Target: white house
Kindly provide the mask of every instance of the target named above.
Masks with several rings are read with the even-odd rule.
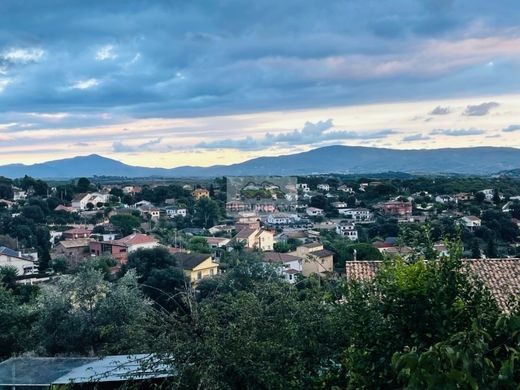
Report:
[[[6,266],[10,266],[16,269],[19,276],[32,274],[37,273],[38,269],[32,258],[23,255],[19,252],[11,249],[4,246],[0,246],[0,267]]]
[[[342,222],[336,226],[336,233],[353,241],[356,241],[358,238],[358,232],[356,229],[354,224],[350,223]]]
[[[304,193],[306,193],[310,191],[310,189],[307,183],[298,183],[296,186],[297,189],[299,189]]]
[[[322,216],[323,214],[323,209],[312,207],[308,207],[306,210],[306,214],[310,216]]]
[[[371,211],[365,208],[347,208],[345,209],[340,209],[339,208],[338,213],[342,215],[348,216],[353,219],[357,221],[366,221],[371,219],[372,216]]]
[[[85,193],[79,194],[72,200],[72,208],[79,210],[85,210],[90,202],[96,208],[98,203],[108,203],[110,195],[106,193]]]
[[[187,209],[185,208],[166,208],[166,213],[169,218],[174,218],[178,216],[182,217],[186,217],[187,215]]]
[[[481,226],[481,219],[475,216],[465,216],[461,219],[461,223],[471,231],[472,231]]]
[[[317,185],[317,189],[323,191],[327,191],[327,193],[330,189],[330,188],[329,184],[323,183]]]
[[[287,282],[292,284],[297,281],[297,275],[301,274],[303,269],[302,264],[303,259],[300,257],[285,253],[280,253],[268,251],[263,254],[265,261],[277,267],[283,277]]]
[[[267,218],[267,223],[273,225],[287,225],[296,223],[300,221],[300,217],[296,214],[282,213],[276,213],[274,214],[270,214]]]
[[[346,193],[353,194],[355,192],[353,188],[345,185],[342,185],[337,188],[337,191],[340,191]]]
[[[458,203],[456,198],[453,197],[449,195],[437,195],[435,199],[436,202],[442,204],[446,204],[454,202],[454,203]]]

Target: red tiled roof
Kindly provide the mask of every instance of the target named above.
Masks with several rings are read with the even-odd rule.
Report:
[[[157,243],[158,241],[154,238],[150,236],[143,234],[137,233],[135,233],[128,236],[122,238],[118,240],[113,241],[114,244],[129,246],[142,244],[153,243]]]
[[[520,259],[487,259],[483,260],[477,259],[464,259],[463,264],[464,268],[477,276],[491,292],[500,308],[506,312],[508,309],[508,301],[511,296],[517,296],[520,292]],[[346,261],[346,277],[351,280],[369,280],[373,279],[382,264],[382,261]]]

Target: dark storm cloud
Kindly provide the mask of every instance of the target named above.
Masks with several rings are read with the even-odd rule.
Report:
[[[467,40],[469,30],[476,40],[489,38],[514,39],[518,4],[514,1],[487,2],[483,0],[440,1],[372,0],[368,6],[365,0],[320,2],[316,0],[199,2],[171,1],[114,1],[64,2],[60,0],[5,0],[0,3],[0,102],[3,112],[80,112],[88,116],[104,112],[133,117],[161,117],[205,115],[297,108],[324,107],[354,103],[426,98],[443,95],[457,95],[471,82],[471,93],[508,92],[518,90],[520,82],[516,81],[518,52],[487,45],[482,50],[477,42]],[[482,65],[499,57],[503,67],[492,75]],[[86,117],[77,119],[79,125],[92,126]],[[445,46],[458,41],[456,49]]]

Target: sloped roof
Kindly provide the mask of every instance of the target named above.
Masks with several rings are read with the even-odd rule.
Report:
[[[211,258],[211,254],[193,253],[175,253],[174,256],[178,262],[181,267],[186,270],[191,270],[209,258]]]
[[[466,259],[462,260],[464,268],[477,276],[491,292],[500,308],[506,312],[508,309],[508,301],[510,297],[520,294],[520,259]],[[382,265],[382,261],[346,261],[346,278],[352,280],[370,280],[376,275],[377,271]]]
[[[63,246],[63,247],[68,249],[71,248],[84,247],[89,246],[91,240],[88,238],[80,238],[78,239],[60,241],[59,245]]]
[[[245,228],[243,229],[241,229],[235,236],[235,238],[240,239],[246,239],[250,237],[251,235],[255,233],[257,229]]]
[[[301,258],[296,256],[285,253],[280,253],[272,251],[265,251],[267,252],[263,252],[263,256],[266,261],[271,262],[278,263],[282,263],[301,260]]]
[[[312,251],[314,252],[309,252],[309,254],[317,257],[322,258],[326,257],[331,256],[334,254],[333,252],[325,249],[321,249],[323,250]]]
[[[114,241],[112,243],[120,245],[129,246],[151,243],[157,243],[158,241],[154,238],[150,236],[143,234],[137,233],[135,233],[130,235]]]

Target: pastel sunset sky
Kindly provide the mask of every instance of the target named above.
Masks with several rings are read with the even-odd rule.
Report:
[[[506,146],[520,148],[520,2],[516,0],[329,0],[261,0],[126,1],[4,0],[0,2],[0,164],[31,163],[95,153],[136,165],[169,167],[191,165],[229,164],[260,156],[293,153],[331,144],[372,146],[405,149],[482,146]]]

